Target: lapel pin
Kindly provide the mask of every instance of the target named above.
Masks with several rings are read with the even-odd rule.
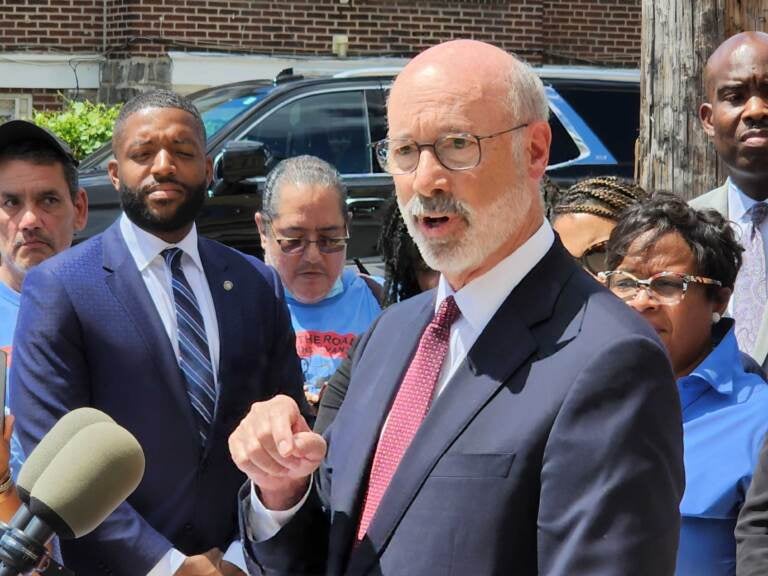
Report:
[[[225,291],[229,291],[232,290],[233,286],[234,286],[232,281],[228,280],[225,280],[223,283],[223,287]]]

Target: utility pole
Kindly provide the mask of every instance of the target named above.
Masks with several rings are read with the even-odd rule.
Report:
[[[768,30],[768,0],[642,0],[642,19],[640,136],[637,148],[637,180],[650,192],[672,192],[687,199],[700,195],[722,183],[727,174],[698,122],[698,108],[705,98],[703,79],[703,70],[708,57],[725,38],[744,30]]]

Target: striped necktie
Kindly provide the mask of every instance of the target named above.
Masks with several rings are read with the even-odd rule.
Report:
[[[188,396],[196,414],[201,444],[205,445],[214,413],[216,394],[211,358],[202,315],[196,298],[181,267],[182,250],[178,248],[170,248],[163,251],[162,255],[172,274],[172,289],[176,312],[179,352],[179,366],[186,380]]]

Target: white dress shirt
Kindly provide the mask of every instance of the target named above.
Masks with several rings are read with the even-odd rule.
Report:
[[[120,231],[160,317],[178,362],[179,356],[178,333],[176,313],[171,281],[172,275],[161,252],[167,248],[176,247],[182,249],[181,267],[198,302],[206,331],[215,384],[217,385],[220,346],[219,329],[212,297],[199,254],[197,233],[194,224],[188,234],[178,244],[170,244],[138,227],[123,214],[120,220]],[[150,572],[147,576],[170,576],[176,572],[187,557],[176,549],[171,549]],[[246,571],[242,548],[240,541],[233,541],[223,558]]]
[[[485,274],[476,278],[457,291],[453,290],[445,277],[441,274],[436,292],[435,313],[445,298],[452,294],[462,315],[451,326],[449,348],[436,384],[434,395],[435,399],[442,393],[476,341],[511,292],[546,254],[554,243],[554,233],[549,223],[545,219],[538,230],[522,245]],[[306,501],[311,489],[311,482],[309,489],[297,505],[287,511],[273,511],[266,509],[259,499],[253,486],[251,492],[251,507],[248,525],[249,536],[255,543],[270,539],[290,520]]]
[[[729,178],[728,181],[728,213],[727,218],[736,226],[738,240],[743,244],[742,239],[747,237],[750,229],[750,218],[747,213],[757,201],[748,196]],[[762,236],[766,261],[765,269],[768,277],[768,217],[759,225],[759,230]],[[732,315],[735,298],[738,298],[738,294],[734,293],[731,298],[728,305],[728,314]]]

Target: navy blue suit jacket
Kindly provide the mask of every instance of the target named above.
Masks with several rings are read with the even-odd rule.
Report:
[[[94,533],[79,540],[61,542],[65,564],[79,574],[113,573],[135,576],[147,573],[172,546],[188,554],[202,553],[217,545],[223,551],[237,533],[237,490],[245,479],[230,460],[227,439],[254,401],[265,400],[282,391],[302,402],[301,371],[295,352],[295,342],[278,275],[259,261],[201,236],[198,248],[215,306],[220,335],[219,389],[214,418],[205,451],[201,453],[195,422],[184,380],[163,324],[116,224],[102,234],[51,259],[30,271],[25,280],[16,332],[12,375],[12,412],[17,415],[16,430],[27,455],[61,416],[76,407],[91,406],[104,411],[134,434],[145,452],[146,470],[139,488]],[[231,281],[231,290],[224,290],[224,281]]]
[[[669,361],[657,337],[643,319],[588,276],[571,260],[558,241],[502,304],[440,396],[435,401],[397,470],[362,543],[353,549],[353,541],[372,456],[391,403],[423,331],[434,312],[434,291],[389,308],[360,342],[354,357],[349,391],[326,435],[330,447],[308,502],[276,536],[264,543],[249,542],[253,574],[450,575],[671,576],[674,571],[680,519],[678,508],[683,491],[682,428],[678,396]]]

